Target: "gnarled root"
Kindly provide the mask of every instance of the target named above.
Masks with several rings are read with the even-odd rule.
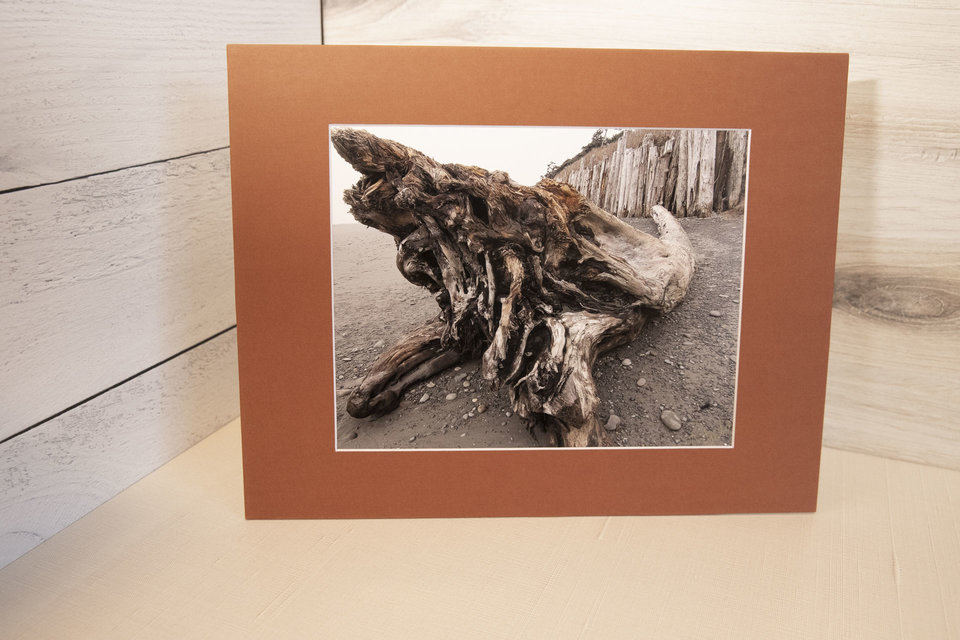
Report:
[[[378,357],[371,367],[370,372],[348,398],[347,411],[356,418],[377,417],[392,411],[397,405],[408,387],[432,376],[463,360],[464,354],[454,349],[443,347],[441,337],[446,326],[443,322],[435,320],[410,333]]]
[[[334,148],[364,176],[344,197],[357,221],[393,235],[398,245],[397,268],[411,282],[433,292],[440,308],[437,319],[408,335],[379,358],[349,400],[347,410],[356,417],[379,416],[395,408],[405,388],[468,357],[481,356],[481,376],[495,386],[507,386],[514,409],[551,442],[566,446],[590,446],[604,443],[596,412],[598,400],[592,369],[598,355],[636,337],[650,312],[668,312],[683,299],[694,272],[693,252],[685,232],[664,207],[655,207],[652,215],[658,226],[660,238],[639,231],[588,202],[569,185],[545,179],[532,188],[512,182],[506,174],[455,164],[442,165],[417,151],[361,130],[340,129],[332,133]]]

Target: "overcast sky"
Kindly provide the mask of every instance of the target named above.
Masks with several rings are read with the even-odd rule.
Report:
[[[590,140],[597,127],[497,127],[475,126],[393,125],[371,125],[351,124],[346,126],[364,129],[380,137],[396,141],[418,150],[442,163],[454,163],[479,166],[485,169],[506,171],[514,181],[526,185],[534,185],[545,172],[549,162],[559,163],[580,151]],[[342,199],[343,191],[359,181],[360,175],[336,153],[331,144],[331,218],[333,224],[355,222]]]

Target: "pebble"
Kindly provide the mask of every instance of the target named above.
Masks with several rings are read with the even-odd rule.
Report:
[[[448,401],[454,400],[457,398],[457,394],[455,393],[448,393],[444,398]]]
[[[636,381],[636,385],[639,387],[643,387],[646,383],[647,382],[645,378],[641,377]]]
[[[622,360],[621,363],[623,366],[630,366],[632,365],[632,361],[628,358],[626,358]]]
[[[679,417],[676,413],[670,410],[664,410],[661,415],[661,420],[666,427],[671,430],[676,431],[682,429],[682,423]]]
[[[381,348],[385,346],[385,342],[381,339],[376,342],[373,346],[376,348]]]
[[[690,341],[684,341],[682,344],[687,347],[694,346],[694,343]]]
[[[512,412],[510,411],[506,411],[505,414],[506,417],[508,418],[512,416]]]
[[[468,375],[464,372],[465,373],[460,373],[455,376],[454,379],[455,382],[459,382],[464,380],[467,376]]]
[[[426,385],[427,388],[433,388],[436,386],[434,382],[430,381],[432,382],[428,382]]]
[[[347,388],[343,389],[337,390],[336,395],[337,398],[340,398],[348,396],[352,393],[353,390],[349,388]]]
[[[460,371],[461,369],[461,367],[459,366],[455,366],[454,369],[454,371]]]
[[[352,358],[350,357],[342,357],[341,360],[347,362],[352,361]]]
[[[476,409],[479,415],[483,413],[487,410],[487,406],[486,405],[481,403],[477,407]]]
[[[430,395],[429,393],[425,393],[420,397],[419,402],[421,404],[426,402],[430,399]]]
[[[470,384],[469,382],[464,381],[462,384],[463,387],[465,388],[469,388]]]
[[[416,440],[416,436],[411,436],[408,441],[410,442],[414,442]]]
[[[721,317],[721,313],[719,311],[715,310],[711,310],[709,313],[710,316],[715,317]]]
[[[464,420],[468,420],[470,416],[468,415],[470,414],[463,414],[462,419]]]
[[[604,426],[605,430],[610,431],[615,431],[620,426],[621,422],[620,417],[614,414],[610,414],[608,420]]]

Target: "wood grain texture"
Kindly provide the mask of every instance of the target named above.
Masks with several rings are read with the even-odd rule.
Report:
[[[232,330],[0,446],[0,567],[71,523],[228,422],[238,414],[236,331]]]
[[[235,323],[228,151],[222,150],[69,182],[0,195],[0,341],[0,438],[7,437],[208,337]]]
[[[0,615],[7,638],[301,638],[580,638],[787,638],[957,638],[960,630],[960,552],[960,472],[830,449],[824,450],[818,514],[661,517],[266,521],[243,521],[239,426],[234,422],[0,572]]]
[[[960,331],[953,311],[960,287],[960,216],[956,215],[956,195],[960,190],[960,85],[955,80],[960,69],[960,7],[954,2],[803,1],[781,6],[774,12],[761,0],[725,2],[532,2],[436,3],[417,0],[372,3],[329,0],[323,4],[327,43],[497,45],[792,51],[846,51],[851,53],[837,260],[839,269],[825,425],[825,443],[960,468],[960,395],[952,391],[960,387]]]
[[[824,442],[829,445],[960,469],[960,428],[958,424],[960,377],[960,265],[944,265],[937,267],[853,265],[840,264],[836,273],[831,357],[827,395],[828,414]]]
[[[125,3],[112,0],[51,0],[44,2],[17,1],[4,3],[0,32],[0,86],[0,190],[61,180],[228,145],[225,45],[232,42],[283,42],[320,43],[321,37],[319,4],[314,0],[297,0],[273,7],[251,0],[201,2]]]

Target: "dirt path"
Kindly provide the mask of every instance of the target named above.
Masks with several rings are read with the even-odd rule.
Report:
[[[743,217],[735,216],[680,220],[695,248],[698,268],[685,300],[669,314],[653,318],[634,342],[601,356],[595,368],[603,422],[612,412],[622,420],[618,429],[608,434],[611,446],[724,446],[731,445],[737,349]],[[518,417],[511,412],[506,390],[495,391],[481,384],[477,362],[470,362],[410,388],[396,411],[375,420],[358,420],[345,413],[347,389],[360,380],[376,356],[407,332],[435,316],[437,309],[430,293],[407,282],[396,269],[393,239],[361,225],[334,225],[333,240],[336,371],[338,390],[337,424],[338,448],[363,449],[425,448],[501,448],[538,446]],[[682,420],[680,430],[669,430],[661,420],[662,410],[671,410]],[[654,234],[650,219],[630,220],[636,227]]]

